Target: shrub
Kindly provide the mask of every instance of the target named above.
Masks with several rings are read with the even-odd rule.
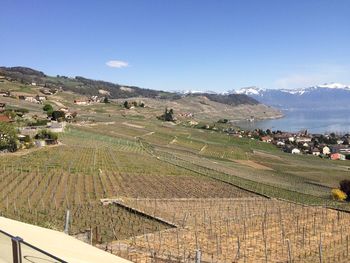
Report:
[[[345,179],[345,180],[340,181],[339,186],[340,184],[340,190],[347,194],[349,197],[350,195],[350,180]]]
[[[52,114],[52,119],[55,120],[59,121],[64,119],[65,117],[65,113],[62,111],[53,111]]]
[[[331,191],[333,199],[340,201],[343,201],[347,199],[347,194],[341,190],[337,188],[336,189],[332,189],[332,191]]]
[[[52,132],[48,130],[42,130],[40,131],[39,131],[37,135],[36,134],[35,139],[50,140],[54,140],[55,142],[58,138],[58,137],[57,133]]]
[[[167,121],[169,121],[173,122],[177,119],[174,117],[174,113],[173,109],[168,110],[166,107],[164,114],[160,116],[156,117],[160,120]]]
[[[52,113],[54,110],[52,106],[53,105],[47,104],[46,103],[43,107],[43,111]]]

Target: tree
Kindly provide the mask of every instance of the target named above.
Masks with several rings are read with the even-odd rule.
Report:
[[[65,113],[62,111],[53,111],[52,114],[52,118],[53,120],[62,121],[65,117]]]
[[[45,104],[43,107],[43,111],[44,111],[46,112],[48,117],[51,117],[54,110],[52,106],[53,105],[48,104]]]
[[[108,98],[106,96],[103,101],[103,102],[107,104],[108,103],[110,103]]]
[[[57,141],[58,137],[57,133],[52,132],[48,130],[43,130],[39,131],[37,135],[34,137],[37,139],[48,140],[52,140]]]
[[[339,186],[340,184],[340,190],[344,192],[345,194],[346,192],[347,197],[347,201],[349,201],[350,195],[350,180],[345,179],[345,180],[340,181]]]
[[[164,114],[158,117],[157,118],[164,121],[172,121],[172,122],[176,120],[174,116],[173,117],[174,113],[173,109],[168,110],[166,107]]]
[[[5,123],[1,122],[3,123],[0,123],[0,150],[7,150],[13,152],[17,150],[18,149],[18,145],[17,132],[15,128],[12,124]]]
[[[47,104],[46,103],[43,107],[43,111],[48,112],[46,111],[50,111],[53,112],[54,110],[52,106],[53,105]]]
[[[130,109],[130,107],[131,107],[129,102],[127,101],[126,100],[123,104],[123,105],[126,109]]]

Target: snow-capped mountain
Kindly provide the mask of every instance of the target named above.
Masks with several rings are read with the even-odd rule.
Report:
[[[214,91],[211,91],[207,90],[209,91],[193,90],[174,90],[176,91],[172,91],[179,94],[187,95],[192,94],[220,94]]]
[[[235,92],[239,94],[244,94],[254,98],[255,99],[264,104],[284,109],[287,108],[299,108],[303,107],[320,108],[333,107],[350,109],[350,86],[338,83],[333,83],[329,84],[325,84],[301,89],[263,89],[256,87],[245,87]]]

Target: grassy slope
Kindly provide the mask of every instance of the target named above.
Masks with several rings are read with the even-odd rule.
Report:
[[[120,138],[136,143],[141,139],[143,143],[151,149],[153,154],[158,156],[165,162],[188,169],[193,172],[228,183],[274,197],[280,197],[293,201],[320,204],[340,205],[329,200],[330,187],[336,187],[340,179],[348,178],[347,162],[340,162],[320,159],[312,156],[296,156],[283,153],[272,145],[256,141],[245,139],[233,138],[221,133],[195,129],[161,122],[155,119],[155,115],[159,113],[161,105],[151,100],[146,101],[151,107],[126,110],[114,103],[108,104],[100,104],[88,106],[76,106],[72,104],[72,99],[79,96],[71,93],[62,93],[52,97],[51,101],[57,101],[78,111],[80,120],[95,120],[94,125],[74,126],[70,129],[94,134],[90,140],[97,143],[101,140],[108,141]],[[236,160],[249,160],[272,169],[270,170],[262,170],[234,161]],[[39,106],[25,103],[24,106],[40,110]],[[211,120],[216,120],[216,115],[210,115]],[[73,143],[80,140],[75,139],[68,142]],[[210,105],[203,105],[204,108],[213,107]],[[13,103],[18,104],[19,100],[13,100]],[[192,104],[187,102],[186,106]],[[152,170],[152,165],[148,169]]]

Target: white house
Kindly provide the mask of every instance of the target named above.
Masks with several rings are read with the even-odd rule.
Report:
[[[296,140],[296,142],[311,142],[312,139],[309,137],[298,137]]]
[[[290,137],[287,139],[291,142],[294,142],[295,140],[295,138],[294,137]]]
[[[313,149],[312,150],[312,155],[317,156],[321,155],[320,154],[320,153],[319,149],[315,148]]]
[[[323,147],[322,152],[323,154],[327,155],[331,153],[331,151],[329,147],[328,146],[324,146],[326,147]]]
[[[291,152],[293,154],[300,154],[301,152],[298,148],[294,148]]]
[[[282,141],[278,141],[277,144],[277,146],[285,146],[285,142]]]
[[[77,105],[87,105],[90,103],[88,101],[84,100],[74,100],[74,103]]]

